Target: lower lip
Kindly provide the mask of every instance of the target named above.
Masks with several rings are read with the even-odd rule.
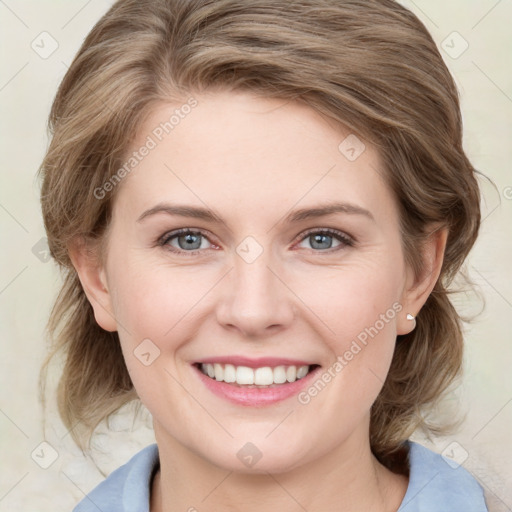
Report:
[[[321,369],[321,367],[317,367],[302,378],[291,383],[284,383],[271,388],[251,388],[227,383],[213,379],[203,373],[195,364],[193,367],[206,387],[212,392],[218,396],[238,405],[249,406],[256,407],[270,405],[286,399],[299,393],[315,376]]]

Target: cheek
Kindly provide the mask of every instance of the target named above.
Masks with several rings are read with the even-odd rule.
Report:
[[[374,328],[385,337],[395,335],[394,326],[398,313],[401,309],[399,301],[401,294],[401,277],[400,270],[393,262],[387,265],[381,261],[377,263],[367,263],[344,268],[324,269],[313,274],[312,278],[303,280],[298,278],[295,283],[294,290],[304,303],[322,322],[337,348],[338,352],[346,348],[347,342],[358,337],[363,341],[366,333],[370,330],[373,338],[377,335]]]
[[[322,332],[331,352],[330,376],[334,376],[328,386],[331,390],[333,402],[343,404],[343,410],[368,410],[381,389],[389,369],[393,355],[397,333],[396,328],[397,319],[402,310],[402,306],[399,301],[401,282],[400,268],[390,260],[387,265],[383,259],[377,264],[333,270],[326,278],[321,280],[322,286],[309,287],[306,304],[317,314],[325,327]],[[302,289],[301,293],[306,297],[306,289]]]
[[[141,259],[125,263],[122,269],[115,273],[115,287],[114,310],[116,318],[121,325],[125,326],[127,331],[138,337],[145,337],[157,340],[162,339],[182,321],[201,300],[215,284],[215,275],[211,272],[200,272],[192,266],[172,267],[160,261],[156,262],[149,259],[145,262]]]

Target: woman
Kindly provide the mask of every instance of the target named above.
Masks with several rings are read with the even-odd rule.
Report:
[[[202,0],[120,0],[92,29],[62,82],[49,117],[53,138],[41,168],[43,213],[52,255],[68,272],[50,321],[56,348],[67,355],[58,395],[62,418],[82,448],[99,423],[132,399],[139,398],[152,414],[156,441],[112,474],[77,506],[75,511],[263,510],[486,511],[482,488],[467,471],[407,438],[417,429],[443,431],[424,417],[460,373],[463,347],[460,320],[447,295],[449,285],[476,240],[480,221],[479,192],[474,169],[462,149],[462,124],[456,87],[427,30],[413,14],[392,0],[208,1]]]

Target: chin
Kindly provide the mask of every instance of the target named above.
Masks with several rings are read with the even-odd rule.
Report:
[[[241,474],[265,474],[269,473],[276,474],[288,472],[296,468],[305,463],[303,458],[293,449],[293,445],[287,444],[284,448],[281,443],[278,447],[275,443],[270,443],[262,438],[261,443],[248,441],[241,443],[234,442],[235,446],[227,448],[218,453],[212,453],[211,449],[204,453],[204,458],[213,464],[227,471],[231,471]]]

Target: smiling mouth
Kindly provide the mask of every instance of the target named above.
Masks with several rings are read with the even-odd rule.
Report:
[[[236,387],[253,388],[273,388],[292,383],[303,378],[318,367],[317,364],[297,366],[293,365],[266,366],[257,368],[253,368],[246,366],[236,366],[231,364],[209,363],[195,363],[194,365],[205,375],[213,380],[231,384]]]

